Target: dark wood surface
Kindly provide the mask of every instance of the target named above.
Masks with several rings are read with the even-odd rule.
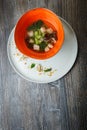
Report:
[[[87,0],[0,0],[0,130],[86,130],[87,128]],[[10,33],[12,29],[15,25],[17,21],[24,12],[30,9],[36,7],[45,7],[53,11],[60,16],[64,18],[67,22],[71,24],[77,36],[79,49],[78,56],[76,61],[73,67],[69,73],[61,79],[51,84],[41,84],[28,82],[17,75],[12,68],[8,60],[7,53],[7,41]]]

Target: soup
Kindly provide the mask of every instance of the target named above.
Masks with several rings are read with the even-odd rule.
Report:
[[[41,20],[39,20],[35,22],[27,28],[25,42],[26,42],[26,46],[30,49],[34,50],[32,51],[43,52],[47,52],[51,50],[49,49],[52,49],[56,43],[57,39],[58,41],[57,35],[57,31],[55,31],[50,27],[49,27]]]

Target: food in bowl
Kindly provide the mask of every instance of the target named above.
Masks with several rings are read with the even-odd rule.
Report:
[[[41,52],[45,52],[50,51],[50,48],[51,50],[54,46],[54,43],[55,45],[58,38],[57,37],[57,32],[50,27],[49,27],[41,20],[39,20],[35,22],[27,28],[27,32],[25,40],[27,47],[33,50],[34,51]]]
[[[16,45],[20,52],[27,56],[32,57],[30,58],[38,59],[42,60],[50,58],[56,54],[61,48],[63,44],[64,38],[64,30],[61,22],[59,18],[56,14],[49,10],[44,8],[36,8],[28,11],[20,18],[16,26],[14,36],[15,41]],[[38,22],[40,25],[40,27],[39,29],[33,30],[31,28],[35,28],[36,25],[38,25],[39,27]]]

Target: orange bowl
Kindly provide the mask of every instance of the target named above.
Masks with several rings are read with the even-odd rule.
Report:
[[[62,24],[60,20],[56,14],[49,10],[44,8],[37,8],[30,10],[25,13],[19,20],[16,26],[14,36],[15,42],[17,47],[20,51],[21,52],[25,55],[30,57],[33,58],[37,59],[41,59],[41,60],[49,58],[53,56],[61,49],[64,39],[64,32]],[[47,26],[52,28],[52,29],[57,31],[57,35],[58,39],[56,43],[52,49],[51,49],[47,52],[37,52],[30,49],[26,46],[25,39],[26,31],[27,27],[36,21],[38,20],[42,20]]]

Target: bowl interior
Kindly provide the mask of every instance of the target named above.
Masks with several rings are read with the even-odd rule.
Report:
[[[37,9],[33,9],[25,13],[19,20],[16,26],[15,31],[14,37],[17,48],[24,54],[30,57],[37,59],[46,59],[51,57],[57,53],[60,49],[63,43],[64,37],[64,32],[63,27],[61,22],[57,16],[56,14],[55,14],[51,11],[47,9],[43,8],[35,8]],[[57,35],[58,39],[56,43],[52,49],[50,51],[46,52],[41,52],[41,53],[33,51],[34,50],[29,49],[26,45],[25,41],[26,31],[27,27],[31,25],[34,22],[38,20],[42,20],[47,26],[52,28],[52,29],[57,31]]]

